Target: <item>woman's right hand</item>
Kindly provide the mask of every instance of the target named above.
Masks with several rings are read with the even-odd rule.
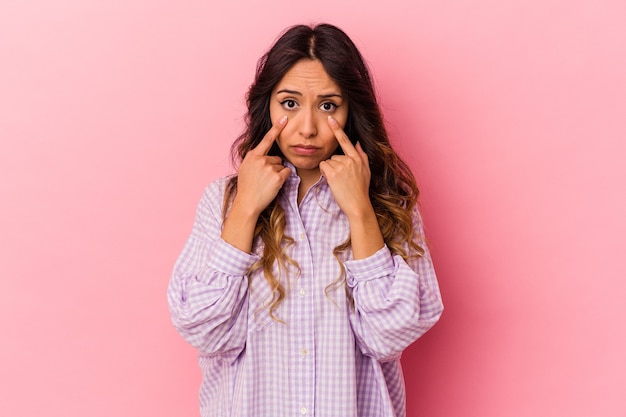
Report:
[[[233,205],[244,207],[258,216],[271,202],[276,196],[291,173],[290,169],[284,166],[280,157],[267,155],[273,144],[287,123],[287,116],[284,116],[271,128],[257,146],[246,154],[238,170],[237,190]]]
[[[290,169],[284,166],[280,157],[266,155],[288,121],[285,115],[270,129],[258,145],[247,153],[240,166],[238,172],[237,190],[229,213],[225,220],[222,232],[222,239],[237,248],[245,252],[251,251],[254,232],[259,215],[274,199],[291,173]]]

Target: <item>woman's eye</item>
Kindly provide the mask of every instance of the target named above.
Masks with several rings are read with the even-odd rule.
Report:
[[[330,102],[326,102],[321,105],[322,110],[330,112],[330,111],[334,111],[338,106],[335,104]]]
[[[295,109],[297,107],[297,103],[293,100],[286,100],[282,102],[283,107],[289,110]]]

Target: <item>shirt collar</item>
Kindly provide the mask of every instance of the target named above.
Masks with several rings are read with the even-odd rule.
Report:
[[[297,180],[297,184],[298,183],[300,182],[300,178],[297,174],[295,166],[288,161],[287,160],[283,160],[283,165],[291,170],[291,174],[290,175],[289,180]],[[326,180],[323,174],[321,174],[320,177],[313,186],[314,187],[322,184],[326,184]]]

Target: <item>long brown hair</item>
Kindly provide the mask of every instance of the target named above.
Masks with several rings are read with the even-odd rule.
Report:
[[[391,147],[375,93],[371,76],[363,58],[351,39],[340,28],[327,24],[320,24],[315,26],[297,25],[286,30],[257,64],[256,75],[247,95],[247,113],[245,117],[246,128],[233,144],[231,148],[233,162],[236,167],[251,149],[257,146],[272,125],[269,110],[271,91],[294,64],[303,59],[319,60],[328,74],[337,84],[350,105],[344,130],[353,143],[359,141],[370,162],[371,177],[369,194],[386,244],[392,252],[407,259],[411,253],[423,254],[423,250],[415,240],[411,212],[416,204],[419,192],[410,169]],[[285,288],[280,278],[275,276],[272,267],[277,263],[281,275],[297,264],[285,255],[284,247],[293,244],[293,239],[285,235],[285,212],[276,199],[259,215],[254,238],[261,238],[264,244],[262,259],[253,266],[252,270],[263,268],[265,277],[273,291],[273,298],[269,306],[271,316],[276,319],[274,312],[285,296]],[[341,265],[342,275],[327,288],[327,292],[341,285],[345,279],[345,272],[339,256],[352,244],[349,239],[332,251]],[[237,190],[237,177],[233,177],[227,187],[224,203],[224,214]],[[275,143],[268,154],[283,156]]]

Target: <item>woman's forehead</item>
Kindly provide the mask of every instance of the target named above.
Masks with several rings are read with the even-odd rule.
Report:
[[[291,67],[277,84],[274,89],[274,94],[284,90],[293,94],[296,93],[305,94],[314,93],[318,95],[334,95],[341,94],[341,90],[337,83],[328,75],[322,64],[319,60],[310,60],[308,59],[299,61]]]

